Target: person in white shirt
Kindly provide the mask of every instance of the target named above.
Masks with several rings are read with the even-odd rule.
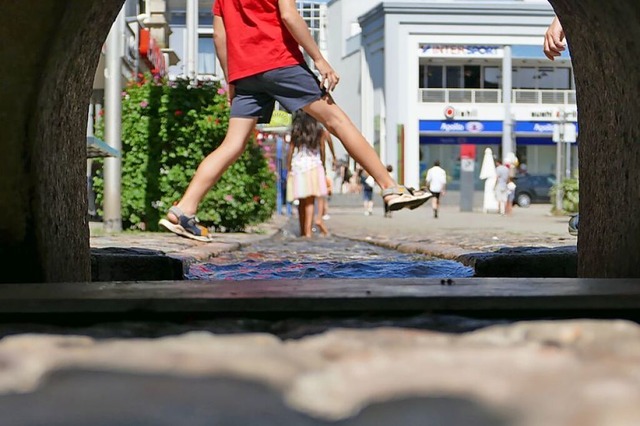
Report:
[[[431,168],[427,170],[426,183],[429,190],[433,195],[432,200],[432,205],[434,216],[434,218],[438,218],[438,212],[440,204],[440,197],[445,193],[447,178],[446,171],[440,167],[440,163],[437,159]]]

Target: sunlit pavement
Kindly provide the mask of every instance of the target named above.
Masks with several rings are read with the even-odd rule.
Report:
[[[439,217],[434,219],[429,202],[416,210],[401,210],[393,213],[391,218],[384,218],[380,198],[376,199],[373,215],[365,217],[363,208],[358,205],[359,195],[351,195],[329,206],[330,219],[325,222],[329,230],[334,236],[364,241],[394,248],[404,244],[419,244],[424,254],[452,258],[468,253],[490,252],[507,247],[575,247],[578,238],[568,233],[568,216],[554,216],[550,214],[551,205],[539,204],[525,209],[516,207],[511,215],[501,216],[495,213],[484,213],[479,209],[472,212],[461,212],[458,206],[446,205],[441,207]],[[216,234],[212,243],[203,243],[165,233],[125,233],[105,235],[97,227],[91,238],[91,246],[95,248],[112,247],[137,247],[163,251],[168,254],[187,257],[202,261],[273,236],[293,222],[288,228],[295,233],[297,220],[294,209],[294,216],[275,215],[272,221],[255,227],[246,233]],[[314,241],[319,241],[323,238],[317,234],[308,244],[314,248]]]

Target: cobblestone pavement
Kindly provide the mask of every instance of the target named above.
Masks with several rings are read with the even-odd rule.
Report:
[[[479,211],[461,212],[457,206],[442,206],[438,219],[433,218],[429,203],[415,210],[403,210],[394,212],[392,218],[384,218],[381,205],[378,199],[378,203],[372,216],[365,216],[363,208],[352,206],[330,206],[330,219],[326,222],[330,232],[335,236],[373,243],[395,249],[401,249],[444,258],[452,258],[471,252],[490,252],[507,247],[551,247],[576,246],[577,238],[568,234],[568,216],[551,216],[549,204],[533,205],[528,208],[515,208],[512,215],[506,216]],[[257,226],[244,233],[216,234],[213,243],[203,243],[176,236],[169,233],[123,233],[105,236],[96,225],[91,238],[91,246],[96,248],[113,247],[137,247],[163,251],[168,254],[189,257],[199,260],[205,260],[273,236],[286,226],[289,220],[296,221],[296,217],[275,215],[270,222]],[[316,235],[315,240],[322,238]]]

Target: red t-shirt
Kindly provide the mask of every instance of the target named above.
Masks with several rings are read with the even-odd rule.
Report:
[[[229,82],[270,70],[304,63],[304,58],[298,44],[281,20],[278,4],[278,0],[214,0],[213,14],[222,17],[224,21],[227,39],[228,78]]]

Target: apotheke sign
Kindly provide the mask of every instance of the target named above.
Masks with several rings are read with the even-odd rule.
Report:
[[[420,133],[427,133],[452,134],[475,134],[498,133],[502,132],[502,121],[456,121],[420,120]]]
[[[548,120],[560,119],[560,115],[562,114],[562,111],[557,109],[549,109],[545,110],[534,110],[530,111],[530,118],[535,119],[550,119]],[[564,111],[565,119],[570,121],[577,120],[577,110]]]

